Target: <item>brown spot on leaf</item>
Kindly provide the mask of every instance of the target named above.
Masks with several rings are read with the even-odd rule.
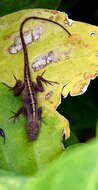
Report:
[[[79,44],[80,47],[85,47],[85,48],[89,47],[88,44],[86,44],[83,40],[80,35],[76,34],[72,34],[68,39],[69,42],[70,40],[70,43],[74,45],[75,44]]]
[[[49,91],[45,96],[45,100],[46,100],[50,99],[53,94],[53,90]]]
[[[11,39],[14,34],[14,32],[9,33],[11,34],[7,34],[3,36],[4,41],[5,40],[7,40]]]
[[[53,101],[50,101],[50,104],[53,104]]]
[[[52,20],[55,18],[52,16],[50,16],[49,19]]]
[[[94,79],[98,74],[96,71],[94,74],[87,72],[85,72],[84,75],[83,75],[85,80],[92,79]]]
[[[61,21],[61,16],[59,15],[58,14],[55,18],[55,20],[57,23],[60,19]]]
[[[44,9],[44,12],[53,13],[51,14],[56,14],[60,13],[60,12],[56,10],[52,10]]]
[[[54,14],[56,14],[61,13],[59,11],[55,10],[51,10],[50,12]]]

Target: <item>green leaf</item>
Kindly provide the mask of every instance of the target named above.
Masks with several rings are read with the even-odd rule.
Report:
[[[30,181],[35,182],[36,179],[32,177],[32,179],[29,177],[21,175],[18,174],[13,172],[4,170],[0,170],[0,190],[2,189],[3,190],[3,189],[6,190],[17,190],[21,189],[21,188],[25,190],[25,189],[29,189],[27,187],[29,183],[30,183],[32,182]]]
[[[0,179],[0,185],[1,189],[10,190],[8,189],[12,190],[14,188],[16,190],[20,189],[29,190],[33,189],[34,190],[40,190],[45,189],[50,190],[59,190],[59,188],[63,189],[76,190],[76,189],[83,190],[97,190],[98,188],[98,141],[93,140],[89,143],[88,144],[79,146],[67,152],[63,152],[63,154],[57,160],[50,163],[47,168],[40,172],[34,177],[19,176],[18,174],[13,174],[13,176],[11,172],[0,171],[2,177]]]
[[[61,154],[63,150],[62,147],[62,137],[64,128],[63,127],[67,128],[68,123],[62,118],[62,121],[60,115],[52,110],[50,110],[44,107],[43,114],[44,121],[41,123],[41,127],[39,135],[37,139],[38,140],[32,141],[34,142],[29,142],[28,139],[26,132],[26,120],[24,116],[22,116],[14,123],[8,118],[11,117],[11,111],[17,111],[22,105],[21,97],[17,97],[17,98],[13,96],[12,92],[2,85],[0,85],[0,127],[4,130],[6,138],[6,140],[5,145],[1,136],[0,139],[0,168],[15,171],[19,173],[31,175],[35,174],[37,171],[43,168],[51,161]],[[47,114],[48,111],[48,116]]]
[[[23,74],[23,52],[19,50],[15,53],[9,53],[9,49],[14,46],[18,46],[17,38],[19,37],[19,30],[20,24],[26,17],[31,16],[37,16],[46,18],[51,19],[58,22],[64,26],[71,34],[71,36],[61,28],[52,23],[32,20],[24,26],[24,31],[29,33],[31,28],[33,30],[39,27],[43,28],[42,29],[42,33],[40,35],[39,40],[35,40],[35,41],[28,45],[29,59],[30,66],[32,74],[32,77],[36,78],[36,76],[41,75],[44,70],[46,70],[44,77],[48,80],[55,81],[59,83],[59,84],[52,87],[48,85],[45,88],[45,92],[38,95],[42,101],[43,105],[45,101],[48,107],[55,109],[60,102],[60,98],[61,92],[66,97],[68,93],[72,96],[76,96],[80,95],[84,93],[88,87],[90,81],[96,77],[98,73],[97,66],[98,62],[97,57],[97,40],[96,36],[98,27],[90,25],[80,22],[75,22],[71,23],[66,14],[58,11],[53,10],[39,9],[35,9],[33,10],[28,10],[28,13],[26,10],[14,13],[0,19],[0,30],[1,28],[0,39],[1,43],[0,48],[0,62],[2,63],[0,67],[0,79],[11,85],[15,84],[14,83],[14,79],[10,77],[14,73],[18,78],[22,78]],[[53,53],[52,61],[48,64],[43,65],[43,60],[40,61],[41,57],[46,55],[51,52]],[[45,97],[50,93],[52,93],[49,98],[50,99],[45,100]],[[35,64],[38,70],[34,72],[34,66]],[[5,67],[7,68],[8,73],[6,76]],[[92,33],[93,31],[97,31],[93,34]],[[38,69],[38,64],[40,64],[40,66]],[[10,67],[8,66],[10,62]],[[41,65],[42,67],[40,70]]]
[[[98,27],[78,22],[71,23],[66,14],[58,11],[52,10],[35,9],[35,10],[22,11],[0,18],[0,80],[6,83],[11,86],[13,86],[15,82],[13,78],[13,74],[19,79],[23,80],[23,52],[19,50],[15,53],[12,54],[10,51],[11,47],[17,47],[17,37],[19,37],[19,30],[20,24],[23,20],[29,16],[41,16],[45,18],[49,18],[62,24],[70,31],[72,35],[70,36],[64,31],[59,27],[51,23],[47,23],[40,21],[31,21],[26,24],[24,28],[25,34],[39,27],[42,27],[42,32],[38,40],[33,41],[32,43],[28,45],[29,59],[29,65],[31,70],[32,78],[35,82],[36,76],[43,74],[44,69],[46,71],[44,78],[53,81],[58,82],[58,84],[44,86],[45,91],[43,93],[39,93],[38,98],[38,105],[42,107],[43,111],[43,116],[46,124],[42,123],[39,135],[37,140],[32,143],[28,142],[26,131],[26,120],[23,115],[14,125],[9,119],[11,111],[17,111],[23,104],[21,97],[17,98],[13,96],[12,92],[2,85],[0,85],[0,127],[4,130],[6,137],[6,144],[4,145],[2,137],[0,140],[0,168],[13,171],[19,173],[23,175],[33,175],[45,167],[53,160],[59,157],[62,152],[62,148],[61,145],[62,141],[63,131],[65,131],[66,137],[67,139],[70,134],[68,121],[55,111],[60,101],[61,91],[65,97],[69,92],[71,96],[77,96],[83,94],[87,88],[89,84],[90,80],[96,77],[98,73],[97,67],[98,63],[97,52],[98,40],[95,35],[91,35],[92,30],[98,32]],[[50,52],[54,52],[53,56],[55,57],[55,61],[53,60],[43,68],[40,69],[34,72],[34,68],[32,68],[36,59],[42,64],[39,60],[41,56],[46,55]],[[36,65],[38,66],[38,62]]]
[[[27,124],[25,116],[21,116],[16,122],[15,124],[8,118],[11,117],[11,111],[17,112],[17,111],[23,104],[22,97],[14,97],[12,91],[9,91],[9,89],[1,84],[0,87],[0,127],[4,130],[6,138],[6,142],[4,145],[2,137],[0,137],[0,168],[13,171],[20,173],[24,175],[33,175],[48,165],[52,160],[57,158],[61,154],[63,150],[62,145],[62,141],[63,133],[66,132],[66,138],[68,138],[70,134],[69,129],[69,124],[66,119],[56,112],[56,105],[59,100],[60,96],[60,91],[57,84],[44,86],[45,91],[38,94],[38,106],[42,108],[42,115],[43,121],[41,124],[40,131],[37,140],[29,143],[26,130]],[[58,18],[62,21],[63,16],[65,20],[65,14],[52,10],[41,10],[36,10],[22,11],[0,18],[0,26],[1,30],[0,37],[1,42],[0,49],[0,81],[4,82],[11,86],[15,85],[15,81],[13,77],[13,74],[19,79],[23,80],[23,72],[24,68],[23,55],[23,51],[20,51],[15,54],[11,54],[9,51],[9,47],[11,47],[17,37],[19,37],[19,29],[21,21],[25,18],[31,15],[36,15],[49,18],[51,15],[55,20]],[[51,50],[53,42],[54,34],[51,37],[51,24],[45,24],[41,22],[34,22],[30,21],[32,22],[28,22],[25,29],[29,30],[27,25],[31,23],[31,29],[42,27],[43,34],[41,35],[40,40],[33,42],[34,47],[33,47],[31,43],[28,50],[29,54],[29,61],[32,55],[34,59],[36,57],[32,54],[41,53],[46,53]],[[35,82],[36,76],[41,75],[44,70],[34,72],[31,65],[33,60],[30,63],[32,78]],[[57,76],[54,74],[54,79],[49,76],[48,69],[45,74],[44,78],[52,81],[56,81]],[[47,40],[48,40],[45,35],[46,28],[49,33],[49,38],[50,44],[48,47]],[[52,96],[45,98],[47,94],[52,91]],[[55,25],[54,29],[58,30]],[[68,33],[65,37],[68,38]],[[46,43],[47,48],[44,47]],[[40,42],[42,44],[37,44]],[[32,46],[34,49],[31,49]],[[55,38],[56,41],[56,35]]]
[[[35,189],[39,190],[47,188],[47,190],[51,190],[56,189],[54,190],[59,190],[60,187],[63,190],[63,189],[67,189],[72,190],[70,189],[77,190],[75,189],[84,190],[97,190],[98,186],[98,141],[93,141],[87,145],[83,145],[74,149],[68,153],[64,152],[61,156],[54,164],[52,163],[43,173],[43,175],[41,175],[38,181],[35,186],[32,183],[32,188],[35,190]]]

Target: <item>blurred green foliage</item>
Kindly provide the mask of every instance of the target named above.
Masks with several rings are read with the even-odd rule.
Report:
[[[44,0],[15,0],[17,1],[12,0],[8,1],[10,0],[1,0],[0,3],[0,16],[2,16],[16,11],[24,9],[40,8],[56,9],[57,9],[61,1],[62,0],[56,0],[56,3],[55,0],[46,0],[48,1]]]
[[[65,11],[66,11],[70,8],[77,3],[78,0],[72,0],[74,1],[69,0],[63,1],[65,0],[24,0],[26,1],[22,0],[15,0],[17,1],[12,0],[8,1],[10,0],[1,0],[0,3],[0,16],[2,16],[16,11],[24,9],[40,8],[53,9],[59,9]]]
[[[26,176],[14,173],[10,171],[0,170],[0,190],[17,190],[21,189],[26,190],[41,190],[45,189],[50,190],[60,190],[58,189],[65,190],[65,189],[72,190],[89,190],[87,189],[93,190],[97,190],[98,188],[98,160],[97,155],[98,157],[98,140],[96,140],[88,144],[79,146],[75,146],[67,151],[63,152],[61,156],[56,160],[50,163],[47,168],[40,172],[35,176]]]

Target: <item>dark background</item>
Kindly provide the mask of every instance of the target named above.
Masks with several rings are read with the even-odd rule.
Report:
[[[93,1],[89,0],[0,0],[0,16],[6,15],[6,14],[14,12],[20,10],[24,9],[37,8],[41,8],[54,9],[67,12],[70,18],[74,19],[75,20],[87,22],[93,24],[98,25],[98,5],[96,1],[94,0]]]
[[[96,136],[96,129],[98,118],[98,89],[98,78],[94,79],[96,80],[91,81],[91,82],[88,89],[85,94],[84,94],[80,96],[72,97],[69,95],[65,100],[62,96],[62,101],[58,108],[57,107],[57,111],[68,119],[70,123],[71,134],[71,138],[68,141],[68,145],[76,143],[77,141],[82,143]],[[85,0],[0,0],[0,16],[3,16],[16,11],[24,9],[40,8],[44,8],[58,10],[66,12],[70,18],[77,21],[81,21],[96,25],[98,26],[98,6],[96,1]],[[67,146],[67,141],[65,141],[65,146]]]

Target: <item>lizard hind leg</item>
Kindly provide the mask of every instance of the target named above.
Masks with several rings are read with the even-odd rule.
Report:
[[[11,112],[14,114],[8,119],[13,119],[14,124],[16,120],[22,113],[26,113],[26,111],[25,107],[20,108],[17,112]]]
[[[37,116],[38,114],[37,118],[38,116],[38,120],[40,123],[40,127],[42,122],[43,123],[46,125],[46,122],[44,121],[44,117],[42,117],[42,107],[39,107],[37,111]]]
[[[3,82],[1,83],[4,85],[10,89],[11,90],[15,92],[13,93],[17,96],[21,94],[25,86],[23,82],[22,81],[17,79],[15,75],[13,75],[14,78],[16,82],[14,86],[12,87]]]
[[[15,75],[13,75],[14,78],[16,82],[14,86],[12,87],[12,91],[13,90],[15,95],[17,96],[21,94],[24,89],[25,86],[23,82],[22,81],[17,79]]]
[[[37,117],[39,118],[36,118],[40,121],[42,118],[42,107],[39,107],[37,111]]]

